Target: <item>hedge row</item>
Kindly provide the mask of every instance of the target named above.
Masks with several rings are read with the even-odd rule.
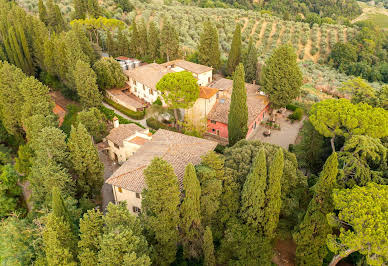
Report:
[[[298,107],[299,108],[296,108],[294,112],[287,117],[292,120],[296,120],[300,121],[302,119],[303,115],[303,109],[302,109]]]
[[[129,124],[133,123],[137,125],[142,128],[146,128],[139,123],[126,119],[121,116],[117,114],[112,110],[104,106],[100,106],[99,109],[107,118],[107,119],[112,120],[116,116],[118,119],[120,124]]]
[[[136,112],[129,109],[121,105],[106,97],[104,97],[104,101],[119,111],[128,116],[136,120],[142,120],[145,116],[145,111]]]

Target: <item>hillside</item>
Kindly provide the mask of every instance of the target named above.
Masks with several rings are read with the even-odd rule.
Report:
[[[388,9],[387,9],[382,6],[376,6],[361,2],[358,2],[359,4],[362,8],[362,14],[353,20],[352,23],[355,23],[361,21],[365,21],[365,20],[373,22],[381,28],[388,30]]]
[[[284,43],[291,43],[297,51],[298,56],[300,60],[312,60],[316,62],[321,58],[325,58],[329,53],[331,48],[336,42],[341,41],[345,42],[355,34],[355,29],[346,27],[341,25],[325,24],[321,26],[315,25],[310,29],[309,24],[300,22],[289,21],[285,21],[277,17],[259,13],[259,12],[228,8],[201,8],[197,7],[180,5],[176,6],[169,6],[157,4],[148,4],[136,2],[136,20],[143,19],[147,22],[155,21],[162,26],[163,20],[168,19],[172,21],[180,32],[180,40],[184,47],[191,49],[196,48],[202,28],[203,22],[207,19],[215,20],[219,32],[220,42],[224,57],[229,51],[232,37],[236,22],[242,24],[242,40],[247,46],[250,36],[256,43],[256,45],[264,58],[268,56],[273,48]],[[135,11],[127,13],[116,7],[115,3],[111,0],[101,1],[101,5],[109,15],[115,18],[120,19],[128,23],[132,21],[135,15]],[[61,10],[64,15],[68,17],[72,9],[70,0],[60,2]],[[28,11],[36,12],[37,7],[28,0],[19,0]]]

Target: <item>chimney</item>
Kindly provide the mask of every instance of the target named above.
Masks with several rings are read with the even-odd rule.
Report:
[[[118,128],[119,126],[119,121],[117,117],[116,116],[113,118],[113,122],[114,128]]]

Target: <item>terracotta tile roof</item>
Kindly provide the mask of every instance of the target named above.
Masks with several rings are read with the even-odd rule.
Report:
[[[124,71],[124,72],[129,78],[135,79],[134,80],[143,84],[152,89],[156,89],[156,85],[163,76],[168,73],[175,73],[171,70],[166,68],[161,65],[154,63],[145,65],[129,70]]]
[[[153,136],[152,140],[148,141],[136,151],[129,159],[105,182],[134,192],[141,193],[146,186],[145,178],[143,172],[151,162],[154,157],[160,157],[171,164],[182,188],[182,182],[186,165],[190,163],[195,165],[200,163],[201,158],[200,157],[215,148],[217,144],[216,142],[190,136],[170,131],[159,129]]]
[[[218,89],[206,87],[200,86],[200,91],[199,96],[200,98],[209,99],[213,96],[218,92]]]
[[[130,140],[129,142],[139,145],[143,145],[147,140],[147,139],[137,136],[136,137]]]
[[[123,141],[127,138],[133,135],[137,132],[143,132],[146,130],[133,123],[131,124],[120,124],[119,127],[115,128],[112,129],[109,134],[106,138],[116,144],[116,145],[123,146]]]
[[[129,60],[130,58],[124,56],[120,56],[115,58],[117,60]]]
[[[61,126],[64,120],[64,118],[66,114],[66,110],[59,105],[57,103],[53,109],[53,113],[57,115],[59,119],[59,126]]]
[[[108,95],[110,94],[114,97],[116,98],[124,104],[130,106],[137,109],[142,108],[144,108],[146,105],[125,94],[122,90],[126,88],[121,88],[123,89],[114,89],[106,90],[106,92]]]
[[[233,88],[233,80],[224,78],[220,79],[208,86],[211,88],[215,88],[226,93],[231,95]],[[246,89],[247,87],[248,94],[256,94],[257,90],[258,92],[260,88],[260,86],[256,84],[246,83],[245,83]]]
[[[213,68],[203,65],[198,64],[180,59],[179,60],[175,60],[164,63],[164,64],[161,65],[166,67],[170,66],[172,66],[174,65],[184,69],[193,73],[199,74],[207,72],[212,70]]]
[[[248,117],[248,125],[250,125],[268,104],[268,98],[264,96],[258,95],[256,85],[250,86],[246,86],[247,90],[247,95]],[[223,99],[218,99],[216,103],[211,110],[208,115],[208,119],[223,123],[228,125],[228,116],[230,108],[230,98],[221,98]]]

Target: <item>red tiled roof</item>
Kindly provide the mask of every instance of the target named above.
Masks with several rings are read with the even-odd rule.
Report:
[[[130,140],[129,142],[139,145],[143,145],[147,140],[147,139],[137,136],[136,137]]]
[[[210,99],[213,96],[218,92],[218,89],[212,88],[201,86],[200,89],[199,97],[202,98],[206,99]]]
[[[124,56],[120,56],[115,58],[117,60],[129,60],[130,58]]]

